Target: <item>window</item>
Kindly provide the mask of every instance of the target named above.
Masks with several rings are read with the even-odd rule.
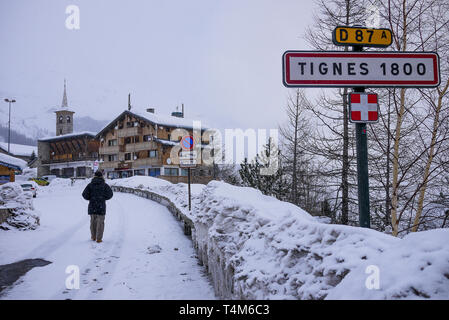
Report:
[[[120,176],[119,172],[108,172],[107,175],[108,179],[115,179],[120,178]]]
[[[150,168],[149,171],[149,176],[160,176],[160,168]]]
[[[134,170],[134,175],[137,176],[144,176],[145,174],[145,169],[140,169],[138,170]]]
[[[118,155],[116,154],[112,154],[114,155],[108,155],[108,161],[117,161],[118,159]]]
[[[60,116],[59,119],[59,123],[62,124],[63,122],[63,116]]]
[[[125,144],[127,144],[131,143],[131,137],[126,137],[125,140]]]
[[[60,129],[59,132],[60,135],[62,135],[62,129]]]
[[[179,175],[184,176],[188,176],[188,169],[181,168],[180,171],[181,169],[181,174]]]
[[[170,128],[168,127],[164,129],[167,131],[165,132],[170,132]]]
[[[140,137],[139,136],[135,136],[134,138],[134,142],[137,143],[140,141]]]
[[[123,171],[121,172],[122,178],[132,177],[133,175],[133,174],[132,170],[128,170],[130,171]]]
[[[133,122],[127,122],[126,125],[128,128],[131,127],[133,127]]]
[[[113,139],[108,141],[108,146],[116,146],[117,144],[117,139]]]
[[[143,141],[151,141],[151,135],[144,135],[143,137]]]
[[[71,120],[70,116],[67,116],[67,123],[70,123],[71,121]]]
[[[157,150],[149,150],[148,153],[148,157],[151,158],[156,158],[157,156]]]
[[[168,176],[178,176],[178,168],[165,168],[164,171],[165,175]]]
[[[125,161],[127,161],[131,160],[131,153],[125,153]]]

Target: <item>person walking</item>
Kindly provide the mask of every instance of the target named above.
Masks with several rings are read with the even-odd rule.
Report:
[[[83,198],[89,201],[88,209],[88,213],[90,216],[90,221],[91,239],[101,244],[104,230],[104,223],[106,211],[106,201],[112,198],[113,194],[112,189],[105,182],[101,171],[96,171],[94,177],[91,182],[87,185],[82,194]]]

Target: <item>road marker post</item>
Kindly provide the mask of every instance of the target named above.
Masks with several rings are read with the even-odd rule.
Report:
[[[197,164],[197,154],[194,150],[194,146],[195,144],[193,136],[184,136],[181,140],[181,146],[182,150],[180,154],[179,163],[180,168],[187,168],[188,174],[188,206],[190,212],[191,210],[191,168],[195,168]]]

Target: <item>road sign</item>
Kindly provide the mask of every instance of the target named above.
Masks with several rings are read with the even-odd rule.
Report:
[[[378,103],[377,94],[369,93],[351,93],[349,96],[350,122],[357,123],[369,123],[378,122]]]
[[[180,160],[179,164],[181,168],[189,168],[196,167],[197,163],[197,160],[195,159],[180,159]]]
[[[179,155],[180,159],[189,158],[195,158],[196,160],[197,156],[197,152],[195,151],[181,151]]]
[[[350,46],[361,45],[367,47],[387,47],[391,45],[392,41],[392,35],[391,30],[387,29],[373,29],[371,28],[357,27],[337,26],[334,30],[332,36],[334,44],[340,46]]]
[[[283,56],[283,82],[286,87],[384,87],[435,87],[440,84],[439,61],[438,54],[433,52],[353,52],[331,51],[327,52],[305,51],[286,51]]]
[[[194,144],[194,141],[193,136],[187,135],[189,136],[186,136],[182,137],[181,142],[181,146],[183,150],[193,150],[195,142]]]

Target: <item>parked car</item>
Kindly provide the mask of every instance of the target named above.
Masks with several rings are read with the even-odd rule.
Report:
[[[37,183],[37,184],[41,186],[45,186],[49,185],[49,182],[47,180],[40,178],[30,178],[29,181],[33,181]]]
[[[46,176],[42,176],[42,178],[50,183],[53,179],[57,178],[57,176],[55,175],[44,175]]]
[[[22,190],[26,193],[30,193],[34,199],[37,195],[37,187],[30,182],[28,183],[21,184]]]

